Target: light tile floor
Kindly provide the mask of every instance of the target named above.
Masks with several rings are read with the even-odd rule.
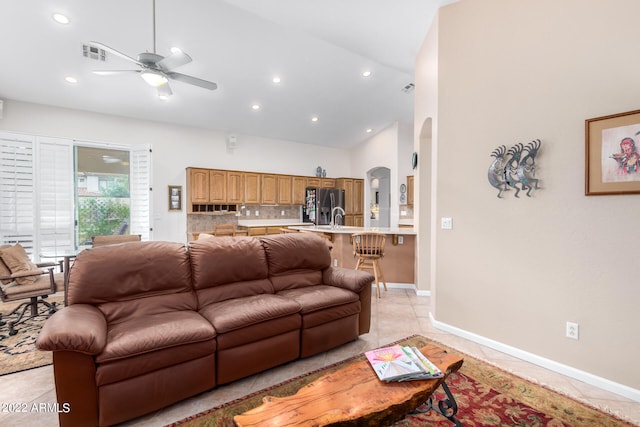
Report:
[[[502,368],[550,387],[576,399],[616,414],[629,420],[640,426],[640,403],[631,400],[532,364],[492,349],[436,329],[431,324],[429,319],[430,297],[417,297],[414,290],[391,288],[378,300],[372,299],[372,325],[371,332],[348,344],[328,352],[281,366],[186,400],[157,412],[123,424],[123,426],[162,426],[285,380],[339,361],[369,349],[384,345],[412,334],[421,334]],[[52,367],[48,366],[0,377],[0,426],[58,426],[57,414],[46,411],[42,412],[31,412],[33,405],[56,403]],[[9,404],[25,404],[26,413],[6,413]]]

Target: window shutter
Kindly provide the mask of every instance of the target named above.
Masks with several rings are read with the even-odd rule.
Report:
[[[152,204],[151,195],[151,146],[146,144],[134,147],[130,151],[130,192],[131,208],[130,212],[131,220],[131,234],[140,234],[143,241],[151,240],[151,208]]]
[[[67,254],[73,253],[75,249],[74,176],[73,141],[55,138],[37,137],[38,147],[37,210],[38,226],[36,247],[39,255],[49,258],[59,258]]]
[[[34,173],[34,140],[32,136],[0,132],[0,244],[12,244],[19,242],[32,257],[34,250],[34,202],[35,198]]]

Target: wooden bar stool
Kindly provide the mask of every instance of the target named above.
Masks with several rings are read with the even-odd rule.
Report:
[[[380,287],[379,283],[381,279],[384,285],[384,290],[387,291],[387,286],[381,266],[380,261],[384,254],[384,249],[386,237],[384,234],[376,233],[357,233],[352,235],[353,253],[356,258],[357,256],[356,270],[367,269],[373,270],[376,284],[376,295],[380,299]]]
[[[213,235],[216,236],[235,236],[236,234],[236,229],[235,224],[215,224],[214,226],[214,230]]]

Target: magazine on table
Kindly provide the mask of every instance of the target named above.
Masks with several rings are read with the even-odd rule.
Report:
[[[444,374],[438,367],[429,360],[415,347],[395,345],[393,346],[376,349],[365,352],[366,356],[380,380],[388,382],[393,382],[439,378],[443,378]]]

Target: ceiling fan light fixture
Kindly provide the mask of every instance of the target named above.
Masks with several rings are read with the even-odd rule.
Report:
[[[158,72],[151,70],[146,70],[140,73],[141,77],[151,86],[158,87],[168,83],[168,78],[162,74]]]

